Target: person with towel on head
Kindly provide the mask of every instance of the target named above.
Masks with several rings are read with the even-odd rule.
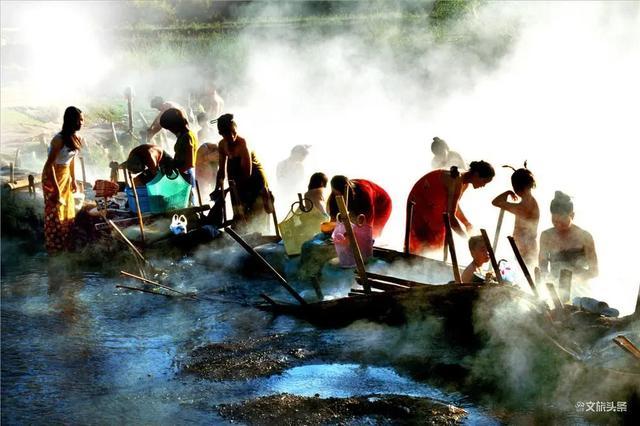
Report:
[[[406,201],[415,203],[409,237],[409,248],[411,253],[417,253],[442,249],[445,243],[445,234],[446,230],[443,218],[443,213],[448,212],[452,230],[466,238],[468,232],[472,231],[472,226],[458,205],[460,199],[470,185],[474,188],[482,188],[493,179],[495,172],[492,166],[484,161],[472,161],[469,170],[461,174],[455,166],[448,170],[439,169],[430,172],[422,177],[414,185]],[[464,225],[466,232],[461,226]]]
[[[332,192],[328,199],[327,204],[328,212],[333,222],[335,222],[339,211],[336,199],[336,196],[340,195],[344,197],[349,213],[352,217],[352,222],[361,214],[365,216],[366,223],[372,227],[373,233],[373,238],[380,236],[390,216],[392,208],[392,200],[386,191],[378,185],[368,180],[362,179],[350,179],[345,176],[338,175],[331,178],[331,186]]]
[[[560,270],[567,269],[573,273],[573,277],[584,281],[598,276],[598,261],[593,238],[589,232],[573,224],[574,214],[574,207],[570,197],[561,191],[556,191],[555,196],[550,205],[553,227],[542,232],[540,238],[539,267],[543,273],[549,273],[554,277],[559,275]]]

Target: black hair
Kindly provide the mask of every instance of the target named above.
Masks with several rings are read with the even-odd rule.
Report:
[[[81,110],[74,106],[70,106],[65,109],[63,119],[63,123],[61,131],[62,140],[64,145],[71,150],[77,150],[81,148],[81,140],[75,133],[79,128],[79,123],[82,112]]]
[[[324,173],[320,172],[315,172],[310,178],[308,186],[308,190],[310,190],[318,188],[324,188],[327,186],[328,180],[327,176]]]
[[[184,114],[180,109],[174,108],[169,108],[161,115],[160,120],[160,125],[164,128],[169,130],[173,132],[183,130],[188,128],[188,121]]]
[[[225,134],[231,131],[236,125],[233,114],[226,113],[222,115],[216,119],[218,132],[221,134]]]
[[[573,203],[570,197],[566,194],[561,191],[556,191],[554,198],[551,202],[550,207],[550,211],[552,214],[567,215],[573,213]]]
[[[476,173],[480,178],[489,179],[493,178],[495,175],[495,171],[492,165],[487,162],[482,160],[478,161],[472,161],[469,166],[469,170],[468,172],[472,173]]]
[[[527,167],[527,162],[525,161],[523,168],[517,169],[513,167],[508,165],[504,165],[503,167],[510,168],[514,171],[511,177],[511,181],[514,192],[519,193],[527,189],[535,188],[536,184],[534,177],[532,173]]]

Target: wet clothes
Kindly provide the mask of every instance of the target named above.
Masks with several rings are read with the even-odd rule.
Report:
[[[356,217],[362,214],[366,217],[366,223],[373,227],[373,237],[376,238],[381,235],[383,229],[390,216],[392,208],[392,202],[390,197],[386,191],[378,185],[370,181],[362,179],[354,179],[350,181],[354,184],[353,192],[353,196],[347,198],[347,206],[349,213]],[[339,211],[335,196],[333,193],[329,196],[328,203],[328,207],[330,216],[334,221]]]
[[[408,202],[415,201],[409,237],[409,248],[412,253],[418,253],[425,250],[436,250],[444,247],[446,230],[442,214],[448,210],[448,189],[443,180],[446,170],[434,170],[419,179],[413,187],[408,197]]]

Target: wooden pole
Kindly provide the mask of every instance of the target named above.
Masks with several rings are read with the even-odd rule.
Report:
[[[11,183],[15,183],[15,182],[14,163],[12,161],[9,165],[9,170],[10,174],[9,181]]]
[[[498,263],[496,259],[495,254],[490,244],[490,241],[487,233],[485,229],[480,229],[481,234],[486,248],[489,254],[492,267],[497,281],[502,284],[503,282],[502,276],[501,276]]]
[[[199,184],[197,179],[195,179],[195,184],[198,201],[200,207],[202,207],[203,206],[202,201],[200,189]]]
[[[336,200],[340,213],[343,222],[347,233],[352,251],[355,259],[357,270],[361,280],[361,284],[367,294],[372,292],[367,279],[367,275],[363,258],[354,233],[345,201],[344,196],[336,195]]]
[[[635,309],[633,315],[635,318],[639,318],[640,316],[640,286],[639,286],[636,303]]]
[[[132,250],[137,257],[146,264],[148,264],[148,262],[140,252],[135,246],[110,219],[106,219],[106,216],[105,219],[112,229],[116,231],[118,234]]]
[[[448,260],[448,256],[449,248],[448,241],[445,237],[445,243],[443,249],[443,262],[447,262]]]
[[[413,214],[415,203],[413,200],[407,201],[406,212],[405,230],[404,243],[404,248],[403,252],[407,256],[411,254],[410,249],[410,234],[412,226]]]
[[[171,295],[162,293],[150,290],[140,288],[121,285],[116,285],[116,288],[119,288],[131,290],[142,292],[157,295],[159,295],[170,298],[174,296]]]
[[[541,285],[542,279],[542,275],[541,270],[537,265],[534,269],[534,281],[536,285],[537,286]]]
[[[185,293],[168,286],[155,281],[150,280],[143,277],[132,274],[125,271],[120,271],[121,274],[141,281],[145,283],[149,284],[168,290],[187,297],[197,298],[197,296],[190,294]]]
[[[285,278],[280,275],[268,262],[237,234],[234,230],[229,227],[225,227],[225,231],[235,240],[250,254],[256,259],[271,272],[285,289],[302,305],[306,305],[308,303],[300,295],[298,292],[289,285]]]
[[[82,182],[83,192],[85,192],[86,188],[86,182],[87,182],[85,165],[84,158],[85,157],[81,155],[79,157],[81,165],[82,178]]]
[[[18,168],[20,167],[20,148],[16,148],[15,157],[14,159],[15,167]]]
[[[141,235],[141,240],[143,244],[145,242],[144,227],[140,205],[138,196],[136,186],[129,170],[126,171],[129,178],[134,195],[138,219]]]
[[[564,307],[553,284],[554,283],[546,283],[547,289],[550,296],[553,302],[554,307],[559,311],[561,316],[564,316]]]
[[[528,283],[536,296],[536,297],[540,297],[538,292],[535,284],[526,265],[514,240],[512,236],[507,236],[508,240],[510,244],[518,262],[526,278]]]
[[[638,360],[640,360],[640,349],[633,344],[628,338],[622,335],[620,335],[612,339],[614,343],[615,343],[624,350]]]
[[[494,235],[493,248],[494,254],[497,250],[497,246],[501,229],[505,212],[505,210],[504,209],[500,209],[500,211],[496,227],[496,230]]]
[[[269,202],[271,206],[272,213],[271,214],[274,226],[275,231],[275,235],[280,239],[282,239],[281,236],[278,224],[278,220],[276,211],[274,203],[274,197],[271,191],[267,189],[268,192]],[[301,208],[305,208],[304,207],[301,203]]]
[[[29,176],[28,174],[28,183],[29,193],[35,198],[36,195],[35,178],[31,173]]]
[[[567,269],[563,269],[560,271],[559,286],[559,291],[561,299],[565,303],[570,301],[571,292],[572,276],[572,271]]]
[[[443,212],[443,220],[445,225],[446,235],[445,235],[451,258],[453,271],[454,279],[456,283],[461,283],[462,281],[456,254],[453,237],[449,216],[448,212]]]
[[[133,109],[132,105],[133,91],[131,87],[127,87],[126,92],[127,103],[128,113],[128,131],[130,135],[133,135]]]

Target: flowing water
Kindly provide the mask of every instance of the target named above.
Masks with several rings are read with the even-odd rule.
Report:
[[[281,374],[246,380],[213,381],[181,373],[180,366],[191,350],[207,343],[288,332],[317,333],[310,325],[287,317],[274,318],[250,306],[260,291],[273,292],[275,284],[266,280],[246,282],[231,271],[207,270],[186,259],[171,264],[172,276],[180,277],[180,290],[195,291],[207,300],[192,301],[117,290],[114,285],[125,283],[119,276],[108,276],[96,271],[88,272],[68,266],[74,262],[53,260],[41,253],[30,255],[22,252],[19,245],[4,241],[2,252],[2,422],[6,424],[28,423],[161,424],[190,422],[211,424],[225,421],[217,415],[216,405],[283,392],[305,396],[338,397],[390,393],[429,397],[465,407],[471,414],[470,419],[491,419],[459,395],[446,393],[404,377],[391,368],[362,365],[357,363],[316,363],[291,368]],[[323,339],[333,339],[338,331],[322,331]]]

